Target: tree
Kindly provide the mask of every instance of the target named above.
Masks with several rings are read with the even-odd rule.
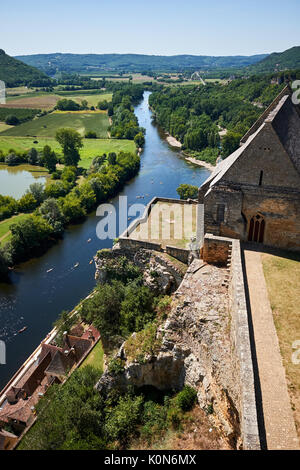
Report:
[[[86,100],[82,100],[81,103],[81,109],[83,110],[87,110],[88,108],[88,101]]]
[[[48,169],[49,173],[51,173],[55,172],[56,169],[57,159],[55,152],[51,150],[51,147],[47,145],[45,145],[43,149],[42,156],[42,160],[44,164],[44,166]]]
[[[191,185],[187,184],[181,184],[176,190],[182,200],[191,199],[197,199],[198,197],[198,187],[196,186]]]
[[[98,106],[97,104],[98,109],[103,110],[107,110],[109,106],[109,102],[108,104],[107,100],[102,100],[104,101],[99,101]]]
[[[44,219],[51,225],[56,233],[63,233],[64,218],[63,214],[57,200],[53,198],[49,198],[42,203],[39,209],[39,212]]]
[[[41,183],[32,183],[29,188],[28,193],[31,193],[36,201],[37,205],[40,205],[43,201],[45,197],[44,188],[43,184]]]
[[[85,134],[85,138],[92,139],[96,139],[97,137],[97,133],[93,131],[89,131]]]
[[[3,249],[0,246],[0,280],[2,277],[2,279],[6,277],[8,273],[8,267],[10,263],[11,260],[10,259],[8,251]]]
[[[70,166],[77,166],[80,159],[79,149],[83,147],[82,138],[78,132],[72,129],[66,128],[61,128],[56,133],[56,139],[59,143],[61,145],[64,157],[64,161],[65,165]]]
[[[223,149],[222,153],[224,157],[227,157],[239,148],[240,141],[243,135],[235,133],[231,131],[228,131],[226,135],[223,137],[222,142],[222,149]]]
[[[14,153],[9,153],[5,158],[5,163],[9,166],[15,166],[19,164],[20,162],[20,158]]]
[[[58,110],[65,111],[77,111],[80,109],[80,105],[74,101],[69,99],[62,99],[57,102],[56,107]]]
[[[38,161],[38,153],[36,149],[32,147],[28,153],[27,158],[28,163],[32,165],[36,165]]]
[[[108,163],[111,165],[115,165],[116,163],[116,159],[117,157],[115,152],[110,152],[108,155]]]
[[[136,145],[138,148],[142,148],[144,146],[145,142],[145,138],[142,132],[138,133],[134,138],[134,141]]]
[[[19,212],[23,212],[27,213],[28,212],[32,212],[37,206],[37,202],[32,193],[28,192],[22,196],[18,202],[18,204]]]
[[[14,126],[19,124],[19,119],[14,115],[8,115],[5,120],[5,123],[8,125],[14,125]]]
[[[11,251],[14,261],[17,262],[28,257],[28,254],[34,252],[42,246],[48,241],[51,234],[53,234],[53,228],[41,217],[32,215],[11,225],[10,229],[12,234],[11,243]]]

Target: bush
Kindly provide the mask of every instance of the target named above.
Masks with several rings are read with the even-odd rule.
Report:
[[[187,184],[181,184],[176,190],[179,195],[181,200],[193,199],[197,199],[198,197],[198,187],[196,186],[191,185]]]
[[[97,133],[93,131],[89,131],[85,134],[85,138],[90,139],[96,139],[97,137]]]
[[[20,158],[14,153],[9,153],[5,158],[5,163],[9,166],[15,166],[19,164],[20,164]]]
[[[8,115],[5,120],[5,123],[8,125],[18,125],[19,123],[19,119],[14,115]]]
[[[177,394],[176,399],[176,403],[179,408],[183,411],[188,411],[193,408],[193,407],[197,400],[197,394],[196,390],[189,386],[185,386],[182,391]]]
[[[122,374],[124,371],[124,366],[122,360],[119,358],[114,358],[109,362],[108,366],[108,370],[110,374],[117,375]]]

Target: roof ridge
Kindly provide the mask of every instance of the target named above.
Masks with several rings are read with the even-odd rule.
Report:
[[[280,101],[284,96],[291,96],[292,92],[292,91],[289,85],[286,85],[282,90],[276,97],[273,101],[266,109],[262,114],[247,132],[242,138],[240,142],[241,142],[241,144],[247,143],[246,142],[251,135],[260,127],[269,115],[276,107]]]

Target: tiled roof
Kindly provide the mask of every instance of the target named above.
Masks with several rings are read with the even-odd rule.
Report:
[[[55,376],[65,376],[67,372],[67,371],[71,369],[75,362],[75,358],[73,354],[71,353],[70,352],[67,356],[66,354],[59,351],[57,351],[54,356],[51,362],[47,368],[45,372],[48,374]]]

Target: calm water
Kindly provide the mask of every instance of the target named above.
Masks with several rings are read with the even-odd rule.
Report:
[[[0,365],[0,390],[50,330],[54,321],[62,310],[70,310],[91,291],[95,284],[94,276],[95,272],[94,264],[89,264],[96,251],[102,248],[109,248],[113,243],[109,240],[99,240],[96,236],[96,227],[99,217],[92,213],[83,224],[68,228],[62,241],[53,247],[43,256],[20,265],[11,277],[11,284],[0,284],[0,338],[6,342],[7,350],[7,365]],[[208,170],[188,163],[180,156],[180,152],[170,148],[157,128],[151,121],[151,113],[148,108],[149,92],[145,92],[144,99],[135,109],[140,125],[146,128],[146,144],[141,157],[141,169],[139,175],[126,186],[121,194],[128,196],[128,205],[140,202],[147,204],[154,196],[177,197],[176,188],[182,183],[200,185],[209,175]],[[16,334],[25,324],[29,328],[21,334]],[[113,201],[118,211],[118,197]],[[76,262],[80,263],[79,268],[72,268]],[[144,194],[144,199],[140,200],[135,197]],[[50,268],[55,268],[50,274],[45,272]],[[89,238],[93,239],[91,243],[86,243]]]
[[[15,197],[13,198],[19,199],[25,192],[31,184],[35,182],[44,183],[46,179],[42,168],[36,167],[29,165],[21,165],[10,167],[0,164],[0,194]]]

